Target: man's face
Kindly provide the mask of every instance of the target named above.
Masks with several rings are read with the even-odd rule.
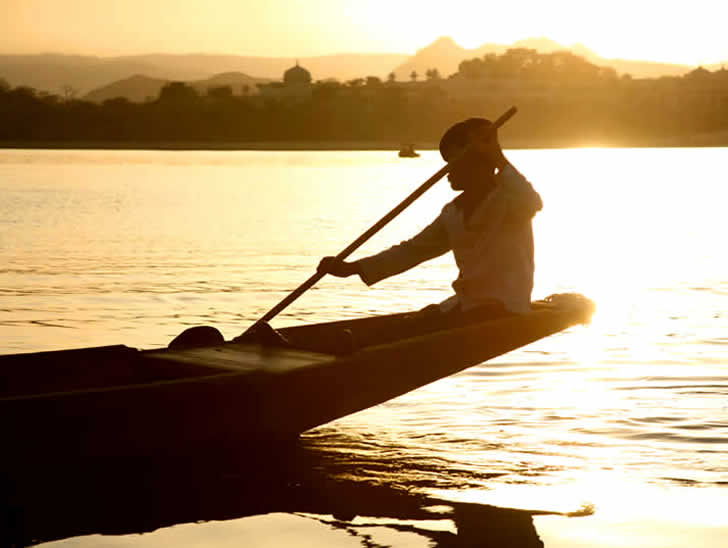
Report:
[[[476,148],[470,148],[461,158],[451,164],[451,168],[448,174],[448,179],[453,190],[458,191],[467,191],[479,187],[487,186],[491,181],[494,175],[494,167],[487,157],[486,157]]]

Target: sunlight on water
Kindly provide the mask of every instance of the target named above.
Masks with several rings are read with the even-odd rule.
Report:
[[[443,496],[518,507],[568,511],[592,504],[597,512],[578,526],[542,519],[546,539],[560,539],[557,546],[587,546],[565,536],[625,522],[632,516],[657,529],[669,521],[694,528],[728,527],[717,503],[728,484],[728,337],[725,332],[728,303],[728,256],[725,252],[725,149],[593,149],[512,151],[507,154],[542,194],[545,209],[534,220],[537,265],[534,298],[575,290],[596,301],[597,311],[590,326],[574,328],[313,432],[308,438],[362,459],[361,476],[422,488]],[[320,257],[337,253],[443,165],[435,151],[425,151],[419,160],[399,159],[394,152],[158,152],[0,151],[0,348],[7,353],[122,343],[143,348],[162,346],[188,325],[216,325],[228,339],[238,334],[311,275]],[[416,309],[447,297],[457,272],[447,255],[368,289],[356,279],[324,279],[274,321],[278,326]],[[428,224],[454,195],[442,181],[354,254],[357,258],[403,240]],[[605,536],[602,546],[620,545]]]

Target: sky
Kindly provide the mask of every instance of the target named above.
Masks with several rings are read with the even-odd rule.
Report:
[[[104,56],[149,53],[219,53],[272,57],[303,57],[340,53],[397,53],[412,54],[441,36],[450,36],[464,48],[474,48],[485,43],[509,44],[520,39],[544,36],[567,46],[580,42],[602,57],[669,62],[694,65],[728,61],[728,3],[723,0],[694,0],[677,2],[673,0],[504,0],[500,2],[453,0],[439,1],[379,0],[0,0],[0,54],[52,52]]]

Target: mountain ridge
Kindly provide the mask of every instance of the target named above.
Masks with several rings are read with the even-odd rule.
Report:
[[[154,78],[178,81],[190,81],[206,79],[220,73],[239,72],[263,79],[280,79],[284,71],[296,63],[296,58],[280,57],[262,57],[210,54],[149,54],[129,56],[105,57],[46,53],[42,54],[0,55],[0,76],[13,86],[28,86],[55,94],[64,86],[70,85],[81,95],[136,74],[142,74]],[[386,76],[392,68],[407,58],[407,54],[359,54],[355,53],[298,58],[299,63],[304,66],[318,79],[336,78],[343,80],[355,78],[363,74]]]
[[[121,97],[133,102],[143,102],[155,99],[159,96],[162,87],[174,80],[156,78],[141,74],[136,74],[95,89],[86,94],[82,98],[88,101],[100,103],[106,100]],[[256,78],[240,72],[231,71],[214,75],[206,79],[190,81],[189,84],[201,94],[206,94],[209,89],[216,87],[229,86],[235,95],[240,95],[244,93],[243,88],[248,85],[249,93],[255,93],[256,84],[270,82],[272,79]]]
[[[285,70],[297,62],[311,72],[314,80],[336,79],[341,81],[368,76],[386,77],[393,72],[398,79],[408,79],[413,71],[423,75],[428,69],[437,68],[442,77],[446,77],[457,71],[460,62],[490,53],[502,54],[509,48],[524,47],[544,53],[561,50],[568,50],[597,65],[614,68],[619,74],[629,74],[636,78],[651,78],[663,76],[679,76],[693,70],[696,66],[646,61],[601,58],[582,43],[565,46],[545,37],[527,38],[508,44],[486,42],[476,48],[467,49],[460,46],[450,36],[441,36],[412,55],[399,53],[345,53],[295,58],[283,57],[267,57],[204,53],[170,54],[158,53],[109,57],[50,53],[9,55],[0,53],[0,77],[13,86],[23,85],[54,93],[70,85],[80,97],[135,75],[145,75],[149,78],[171,81],[200,81],[222,73],[238,72],[263,80],[279,80]],[[704,66],[709,70],[720,69],[721,63]]]
[[[450,36],[442,36],[421,49],[392,71],[398,79],[407,79],[413,71],[420,75],[433,68],[437,68],[442,77],[446,77],[458,71],[459,62],[480,57],[487,54],[502,54],[512,48],[536,49],[540,53],[550,53],[556,51],[569,51],[584,58],[595,65],[614,68],[619,75],[626,74],[639,78],[651,78],[663,76],[680,76],[696,68],[695,66],[648,61],[639,61],[602,58],[583,44],[579,43],[568,46],[563,45],[546,37],[529,38],[518,40],[511,44],[485,43],[473,49],[462,48]],[[718,69],[721,63],[705,67]]]

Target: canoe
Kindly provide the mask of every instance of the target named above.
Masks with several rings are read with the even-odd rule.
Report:
[[[402,145],[398,153],[399,157],[418,157],[421,155],[414,150],[414,145],[410,144],[405,144],[407,145]]]
[[[398,334],[406,315],[398,314],[290,327],[278,330],[290,343],[286,346],[232,340],[200,347],[139,350],[124,345],[0,356],[4,385],[0,394],[0,421],[5,449],[0,458],[18,463],[49,455],[94,457],[128,455],[190,454],[268,440],[289,440],[310,429],[380,403],[590,319],[595,306],[581,295],[565,294],[534,302],[530,313],[502,317],[433,332]],[[350,338],[358,342],[347,349],[341,342]]]

